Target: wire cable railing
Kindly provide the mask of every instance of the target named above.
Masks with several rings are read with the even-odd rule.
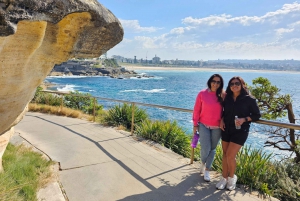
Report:
[[[61,95],[61,104],[60,106],[62,109],[63,105],[63,97],[66,95],[70,96],[83,97],[89,98],[93,99],[93,107],[94,105],[93,112],[93,121],[95,122],[96,113],[95,112],[96,100],[103,100],[107,101],[124,103],[133,105],[132,106],[132,112],[131,135],[133,135],[134,129],[134,106],[137,105],[150,107],[159,108],[178,111],[182,112],[193,113],[193,110],[189,109],[173,107],[162,105],[153,104],[145,103],[130,101],[115,99],[102,97],[94,96],[88,96],[84,95],[72,94],[68,92],[62,92],[56,91],[44,90],[40,92],[47,93],[51,93]],[[254,123],[271,126],[275,126],[285,128],[297,130],[300,130],[300,125],[291,123],[286,123],[274,121],[266,120],[259,120],[254,122],[252,123]],[[194,148],[192,148],[191,158],[191,162],[190,162],[192,165],[194,158]]]
[[[100,97],[96,96],[91,96],[79,95],[71,94],[67,92],[62,92],[45,90],[41,92],[48,93],[52,93],[62,95],[69,95],[81,97],[91,98],[95,99],[104,100],[108,101],[125,103],[129,104],[145,106],[159,108],[173,110],[183,112],[191,113],[194,111],[190,109],[189,109],[173,107],[162,105],[153,104],[145,103],[130,101],[116,99]],[[272,126],[276,126],[286,128],[297,130],[300,130],[300,125],[296,124],[279,122],[275,121],[265,120],[259,120],[254,122],[252,123],[254,123]],[[95,113],[94,116],[95,118]]]

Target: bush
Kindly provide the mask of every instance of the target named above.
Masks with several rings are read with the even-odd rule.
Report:
[[[43,88],[39,86],[37,89],[33,99],[32,99],[31,103],[44,104],[44,105],[57,106],[61,106],[63,100],[63,106],[77,110],[80,110],[87,114],[93,114],[94,106],[94,100],[91,95],[92,94],[86,93],[86,94],[78,92],[79,91],[71,92],[70,95],[65,95],[61,101],[61,95],[54,94],[41,92]],[[96,100],[95,107],[95,115],[97,116],[102,111],[103,107],[103,106],[98,104]]]
[[[45,93],[41,92],[42,88],[40,87],[38,87],[34,96],[34,97],[31,102],[34,103],[41,104],[45,104],[53,106],[60,106],[61,104],[61,97],[59,95],[55,94]]]
[[[109,125],[112,126],[123,126],[127,129],[131,129],[132,121],[132,105],[126,104],[126,103],[121,106],[119,105],[115,106],[108,110],[108,113],[106,117],[104,117],[104,122]],[[145,110],[141,109],[136,106],[134,106],[134,125],[137,126],[146,119],[148,118],[148,116]]]
[[[299,200],[300,198],[300,166],[291,159],[280,162],[276,162],[275,164],[275,168],[276,174],[274,174],[272,178],[268,182],[268,184],[270,184],[273,191],[273,195],[283,201],[288,201]]]
[[[81,93],[77,91],[74,92],[71,92],[70,95],[66,95],[64,99],[65,100],[64,104],[65,106],[76,110],[80,110],[88,114],[93,114],[94,105],[94,101],[90,93]],[[96,101],[95,110],[96,116],[103,108],[103,106],[98,104]]]
[[[191,143],[191,136],[186,135],[185,131],[180,127],[178,125],[176,121],[171,122],[169,121],[157,121],[146,120],[140,125],[136,128],[135,133],[138,136],[140,136],[154,141],[172,150],[176,153],[180,154],[186,157],[189,157],[191,152],[190,141]]]

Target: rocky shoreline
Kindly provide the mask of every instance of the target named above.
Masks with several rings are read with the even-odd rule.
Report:
[[[63,63],[59,65],[55,65],[51,72],[50,72],[48,76],[108,76],[112,78],[121,79],[127,79],[133,77],[139,78],[146,77],[146,78],[153,77],[148,75],[136,73],[134,70],[128,70],[124,67],[94,67],[94,62],[87,62],[69,61]]]

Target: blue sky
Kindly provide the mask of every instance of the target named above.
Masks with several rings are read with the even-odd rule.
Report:
[[[109,57],[115,55],[119,55],[130,58],[137,56],[137,59],[151,59],[156,55],[163,60],[169,60],[173,59],[186,60],[239,59],[269,59],[276,60],[291,59],[300,60],[300,2],[285,0],[159,0],[100,0],[99,2],[111,11],[120,21],[125,31],[123,41],[107,52]]]

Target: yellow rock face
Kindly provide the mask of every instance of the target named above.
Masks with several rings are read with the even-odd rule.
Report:
[[[0,93],[0,135],[17,123],[16,119],[24,110],[29,101],[32,99],[36,89],[42,82],[49,73],[55,64],[59,64],[75,55],[73,50],[78,38],[82,33],[86,29],[90,26],[91,17],[88,12],[69,14],[58,23],[54,24],[43,21],[19,21],[17,28],[17,32],[13,35],[5,37],[0,37],[0,84],[1,88]]]

